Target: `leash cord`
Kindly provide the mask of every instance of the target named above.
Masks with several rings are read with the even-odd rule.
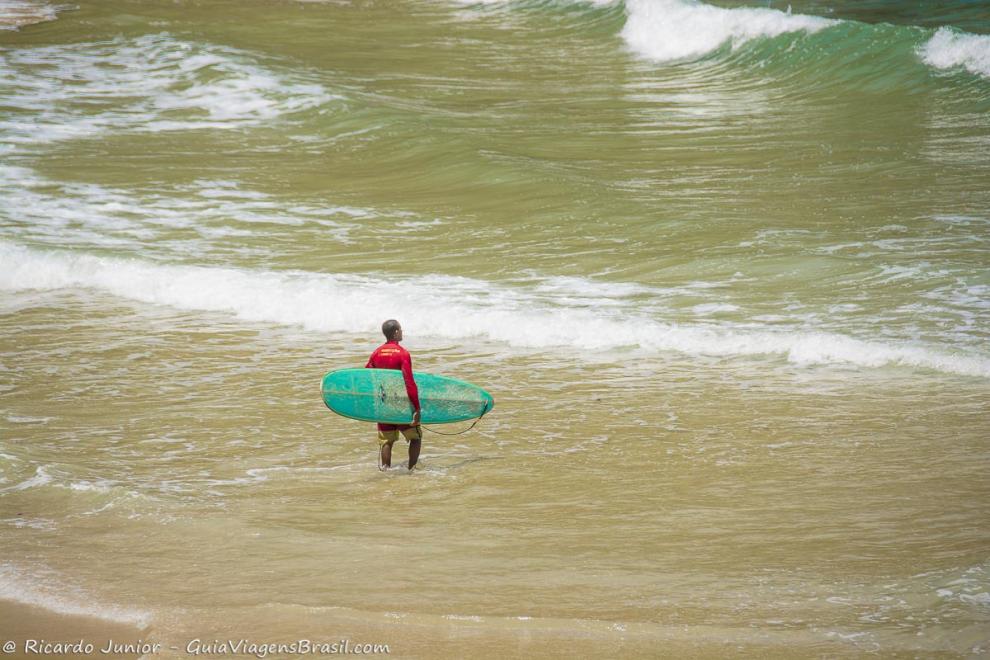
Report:
[[[484,416],[490,409],[486,403],[484,411],[481,414],[467,429],[454,433],[446,433],[435,430],[425,425],[420,425],[425,429],[435,434],[446,436],[454,436],[466,433],[474,428],[477,423],[481,421]]]
[[[481,416],[472,423],[470,427],[459,432],[453,433],[446,433],[435,430],[425,425],[420,425],[425,429],[435,434],[446,436],[454,436],[463,434],[473,429],[476,424],[481,420]]]

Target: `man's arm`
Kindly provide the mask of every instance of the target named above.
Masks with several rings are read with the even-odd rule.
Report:
[[[414,408],[413,424],[419,423],[421,409],[418,394],[418,388],[413,377],[411,361],[411,357],[406,354],[401,361],[401,370],[405,384],[407,395]]]

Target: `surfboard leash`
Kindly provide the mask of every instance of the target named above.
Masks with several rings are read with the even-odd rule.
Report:
[[[486,407],[482,413],[467,429],[454,433],[446,433],[435,430],[425,425],[421,424],[421,427],[435,434],[446,436],[454,436],[463,434],[473,429],[476,425],[491,408]]]
[[[479,416],[468,428],[463,430],[459,432],[452,433],[448,433],[437,431],[425,425],[421,425],[421,427],[435,434],[446,436],[454,436],[463,434],[473,429],[476,424],[482,419]]]

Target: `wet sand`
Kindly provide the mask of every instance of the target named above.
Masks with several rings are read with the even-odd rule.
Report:
[[[93,617],[63,614],[43,608],[0,599],[0,644],[16,643],[16,652],[3,655],[8,658],[23,657],[66,658],[84,656],[115,657],[138,657],[137,654],[101,653],[111,640],[122,643],[134,643],[145,638],[147,631],[135,626]],[[74,645],[80,642],[93,646],[92,653],[59,652],[49,653],[38,652],[31,649],[45,650],[46,645],[70,644]],[[49,646],[48,649],[56,650],[57,646]]]

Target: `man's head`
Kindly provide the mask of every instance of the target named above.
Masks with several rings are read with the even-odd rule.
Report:
[[[391,319],[384,322],[382,326],[382,331],[387,341],[402,341],[402,330],[401,326],[397,320]]]

